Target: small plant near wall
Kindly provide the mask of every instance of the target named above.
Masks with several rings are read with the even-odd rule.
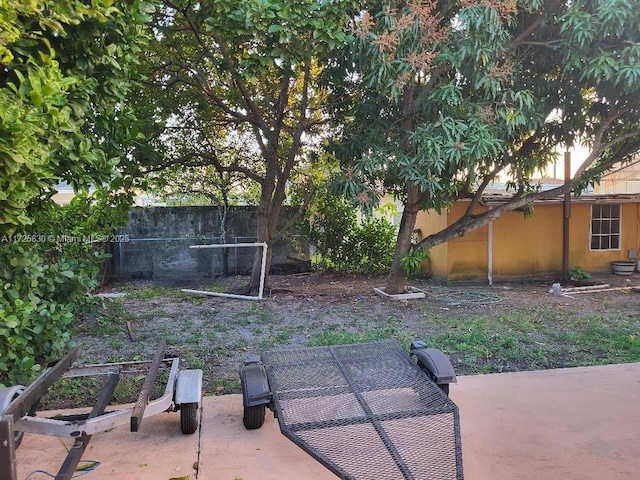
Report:
[[[423,248],[417,248],[419,249],[412,248],[401,260],[401,264],[404,271],[408,279],[413,279],[420,271],[422,267],[423,260],[426,260],[430,258],[428,249]]]
[[[570,268],[569,272],[571,280],[574,281],[578,281],[582,280],[589,279],[591,278],[591,274],[582,267],[580,266],[575,266],[571,268]]]

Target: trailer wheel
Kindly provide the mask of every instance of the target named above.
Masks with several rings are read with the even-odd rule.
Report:
[[[194,402],[195,403],[188,403],[180,404],[180,418],[181,430],[183,434],[191,434],[195,433],[199,425],[197,411],[198,404]]]
[[[243,422],[246,429],[259,429],[263,425],[265,418],[265,414],[266,408],[264,403],[260,405],[250,406],[244,406]]]
[[[25,391],[25,386],[19,385],[14,387],[0,391],[0,413],[4,412],[5,409]],[[20,445],[22,441],[24,436],[24,432],[15,430],[14,433],[14,448],[17,449]]]

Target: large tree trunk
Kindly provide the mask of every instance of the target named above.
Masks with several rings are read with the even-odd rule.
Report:
[[[265,261],[265,287],[268,283],[269,274],[273,252],[272,251],[277,230],[280,214],[285,196],[284,193],[284,185],[279,184],[279,180],[276,179],[279,170],[277,152],[274,149],[267,154],[267,171],[261,183],[261,195],[257,210],[257,241],[267,243],[267,255]],[[254,257],[250,282],[251,295],[257,295],[259,289],[262,266],[262,261],[263,253],[261,248],[257,248]]]
[[[405,202],[394,253],[391,268],[386,281],[385,292],[392,295],[404,293],[407,278],[401,263],[402,259],[409,251],[411,247],[411,240],[416,221],[421,195],[420,188],[411,182],[407,182],[406,185],[407,196]],[[404,89],[403,98],[401,109],[403,114],[402,127],[406,133],[413,131],[413,122],[414,96],[416,92],[416,86],[413,82],[408,82]],[[412,150],[411,144],[408,134],[402,142],[402,149],[408,152]]]
[[[420,192],[418,187],[409,183],[407,186],[408,193],[401,219],[391,268],[386,281],[385,292],[388,294],[399,294],[404,293],[407,278],[401,263],[402,258],[408,253],[411,247],[411,240],[419,209]]]

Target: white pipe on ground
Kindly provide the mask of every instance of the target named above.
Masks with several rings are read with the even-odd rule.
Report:
[[[232,248],[241,247],[263,247],[260,282],[258,296],[233,294],[187,289],[181,289],[182,292],[201,295],[222,297],[229,298],[251,300],[260,300],[263,298],[264,286],[266,272],[267,242],[258,242],[254,243],[245,243],[223,244],[193,245],[188,248],[194,249]]]

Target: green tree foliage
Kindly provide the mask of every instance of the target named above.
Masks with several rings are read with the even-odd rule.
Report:
[[[352,203],[343,198],[331,195],[325,195],[315,203],[313,210],[309,212],[308,219],[300,223],[298,227],[318,250],[318,258],[317,263],[323,268],[331,267],[340,270],[374,273],[386,272],[390,267],[394,249],[394,240],[396,233],[396,228],[385,219],[368,216],[359,221],[357,212]]]
[[[328,132],[326,115],[328,87],[321,80],[328,64],[332,62],[345,40],[351,12],[357,11],[358,2],[345,0],[331,1],[304,0],[295,2],[272,0],[198,2],[166,0],[156,16],[156,43],[149,51],[149,89],[141,92],[139,106],[151,121],[144,131],[154,140],[136,149],[135,157],[143,172],[171,165],[187,168],[211,165],[217,172],[238,174],[260,187],[256,235],[259,241],[271,244],[292,224],[279,225],[281,208],[292,198],[289,191],[293,180],[304,176],[304,168],[314,162],[315,140]],[[257,253],[251,284],[258,288],[261,257]],[[311,188],[301,205],[310,200]]]
[[[103,258],[97,247],[124,220],[130,200],[126,179],[119,174],[117,167],[136,136],[133,117],[124,102],[130,83],[136,76],[136,60],[147,37],[142,28],[153,8],[149,3],[106,0],[91,1],[64,0],[29,2],[7,0],[0,3],[0,356],[0,383],[24,381],[39,368],[38,363],[61,354],[69,341],[69,327],[78,310],[87,303],[87,294],[94,286],[99,263]],[[66,180],[79,193],[69,206],[61,207],[54,203],[55,184]]]
[[[96,302],[88,295],[98,284],[99,267],[107,258],[103,251],[106,242],[110,241],[114,227],[122,223],[128,212],[130,203],[125,196],[119,197],[116,205],[108,192],[90,195],[80,193],[64,208],[50,206],[34,213],[34,223],[41,231],[0,236],[0,288],[0,384],[24,383],[48,360],[59,357],[70,345],[71,334],[77,315]]]
[[[502,212],[528,206],[534,199],[555,198],[569,189],[579,190],[617,162],[628,161],[640,146],[639,110],[640,92],[640,19],[631,0],[582,0],[563,2],[554,0],[462,1],[409,1],[384,1],[363,12],[357,26],[359,39],[354,48],[358,75],[351,75],[356,105],[338,154],[351,164],[342,182],[345,193],[374,202],[382,184],[404,201],[404,208],[394,262],[387,284],[387,292],[401,291],[404,283],[401,260],[408,251],[418,209],[446,209],[454,200],[469,199],[466,215],[444,230],[421,240],[424,249],[461,236],[497,218]],[[557,145],[570,147],[578,143],[587,143],[592,150],[570,185],[539,193],[531,183],[532,174],[553,160]],[[486,187],[499,175],[506,178],[513,199],[483,214],[475,209]]]

